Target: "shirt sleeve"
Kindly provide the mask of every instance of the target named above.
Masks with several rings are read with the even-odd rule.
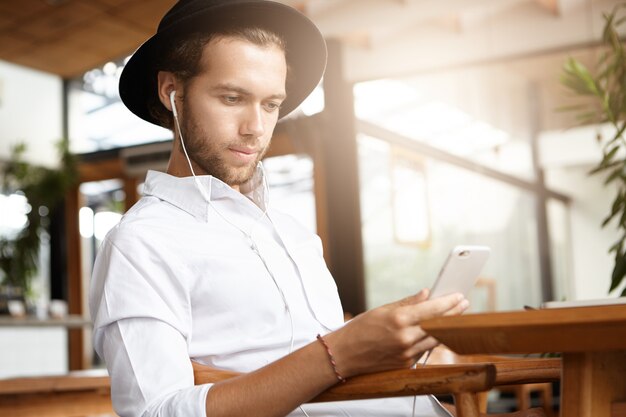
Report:
[[[133,318],[118,321],[102,329],[102,351],[111,379],[111,393],[114,409],[120,417],[154,417],[158,416],[179,417],[206,417],[205,406],[209,384],[194,386],[192,365],[187,356],[185,342],[178,332],[170,326],[160,321],[148,318]]]
[[[184,283],[173,275],[174,267],[168,259],[168,267],[164,267],[163,262],[148,245],[127,246],[133,250],[122,250],[106,239],[100,249],[94,268],[90,290],[90,306],[94,327],[94,349],[105,360],[111,380],[111,395],[114,408],[121,417],[150,417],[154,416],[183,417],[206,417],[205,405],[206,395],[210,385],[195,386],[187,342],[191,335],[191,323],[189,299]]]

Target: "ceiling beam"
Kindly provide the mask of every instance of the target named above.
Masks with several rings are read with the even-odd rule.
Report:
[[[611,10],[620,0],[603,0],[594,2],[593,15],[584,7],[573,8],[567,13],[557,18],[541,9],[534,1],[521,3],[508,11],[506,15],[499,15],[489,18],[480,25],[466,29],[461,36],[433,23],[415,26],[391,40],[380,42],[374,38],[369,49],[346,48],[346,77],[352,81],[358,81],[391,77],[456,67],[472,63],[493,61],[507,57],[541,53],[598,43],[604,23],[602,12]]]
[[[326,10],[311,13],[312,18],[327,37],[340,37],[343,33],[366,29],[375,32],[386,32],[395,28],[418,27],[429,24],[444,16],[455,14],[461,15],[473,11],[491,11],[529,0],[418,0],[393,1],[371,0],[337,0],[333,7]]]

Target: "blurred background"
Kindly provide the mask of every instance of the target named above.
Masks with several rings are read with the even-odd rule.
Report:
[[[574,113],[559,108],[588,102],[562,85],[563,66],[570,57],[592,69],[605,50],[601,42],[605,15],[624,2],[605,0],[283,0],[315,21],[328,41],[329,62],[323,82],[297,111],[279,124],[265,166],[269,173],[273,205],[292,214],[322,237],[327,263],[335,276],[346,313],[354,314],[431,286],[450,249],[457,244],[490,245],[492,254],[470,296],[473,311],[519,310],[525,305],[537,307],[544,301],[602,298],[608,296],[615,259],[608,250],[622,235],[613,224],[601,228],[618,188],[589,173],[603,158],[602,140],[613,136],[615,128],[601,120],[580,122]],[[171,0],[24,0],[0,1],[0,167],[15,162],[14,145],[24,143],[23,163],[56,172],[64,170],[57,149],[62,140],[74,157],[77,176],[54,207],[36,206],[16,183],[4,187],[0,196],[0,236],[8,242],[33,222],[32,212],[44,219],[40,228],[36,266],[25,292],[16,290],[7,272],[0,276],[5,306],[12,299],[24,301],[27,316],[40,312],[39,323],[14,322],[7,307],[0,325],[0,377],[56,372],[102,366],[92,352],[86,297],[93,260],[101,239],[139,197],[147,169],[165,169],[172,133],[137,119],[121,104],[117,90],[118,77],[128,56],[154,32],[160,18],[175,2]],[[64,325],[42,326],[51,313],[50,300],[65,302],[68,310]],[[609,294],[614,296],[622,292],[623,284]]]

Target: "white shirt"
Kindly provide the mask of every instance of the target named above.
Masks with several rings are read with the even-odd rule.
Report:
[[[343,315],[336,287],[323,259],[320,239],[288,216],[268,208],[268,197],[261,170],[238,192],[211,176],[198,177],[198,185],[192,177],[180,178],[152,171],[148,173],[142,199],[127,212],[102,243],[95,263],[90,291],[90,308],[94,324],[94,347],[106,363],[111,378],[113,404],[119,416],[205,417],[205,398],[211,384],[195,386],[190,359],[216,368],[246,372],[260,368],[315,340],[315,336],[337,329],[343,324]],[[409,416],[413,398],[304,405],[309,416]],[[418,415],[438,416],[429,397],[418,397]],[[204,187],[209,204],[197,187]],[[298,409],[292,415],[302,415]]]

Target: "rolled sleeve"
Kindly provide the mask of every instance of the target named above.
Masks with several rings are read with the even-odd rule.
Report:
[[[183,280],[176,276],[171,264],[164,269],[161,258],[153,255],[149,244],[134,245],[132,251],[124,249],[124,237],[117,236],[115,245],[106,239],[101,246],[94,269],[90,291],[90,306],[94,324],[94,346],[98,354],[105,360],[111,379],[111,395],[114,408],[121,417],[157,416],[180,417],[205,417],[206,394],[210,385],[195,386],[189,354],[188,342],[191,335],[191,319],[187,288]]]
[[[187,358],[186,347],[184,340],[177,331],[167,324],[154,319],[142,318],[119,320],[102,330],[102,350],[111,378],[113,407],[121,417],[132,416],[154,417],[158,416],[181,417],[205,417],[205,403],[209,384],[194,386],[192,364]]]

